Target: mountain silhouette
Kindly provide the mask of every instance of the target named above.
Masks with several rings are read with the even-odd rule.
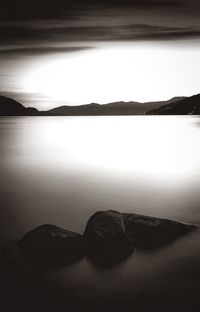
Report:
[[[25,112],[25,107],[16,101],[10,98],[2,96],[0,96],[0,115],[19,115]]]
[[[105,104],[99,105],[101,104],[93,103],[84,105],[74,106],[61,106],[50,110],[46,112],[47,114],[56,115],[64,115],[68,116],[73,115],[109,115],[142,115],[149,111],[149,110],[158,108],[164,105],[173,103],[183,99],[183,97],[178,98],[178,97],[171,99],[167,101],[149,102],[144,103],[136,102],[116,102]]]
[[[8,97],[2,96],[0,96],[0,116],[17,116],[30,115],[34,115],[38,113],[38,110],[35,108],[30,107],[26,108],[23,105],[16,101]]]
[[[185,98],[177,102],[171,103],[160,107],[156,109],[151,110],[146,113],[148,115],[194,115],[199,115],[200,113],[200,94],[198,94],[193,96]]]
[[[125,115],[175,115],[200,114],[200,94],[189,97],[175,97],[167,101],[147,102],[143,103],[137,102],[116,102],[105,104],[101,104],[93,103],[84,105],[72,106],[62,106],[54,108],[50,110],[44,111],[39,111],[33,107],[29,107],[27,108],[18,102],[8,97],[0,96],[0,116],[84,116]]]

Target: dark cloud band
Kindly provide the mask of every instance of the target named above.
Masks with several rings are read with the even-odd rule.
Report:
[[[195,0],[102,0],[39,0],[29,1],[21,0],[15,1],[7,0],[1,2],[0,9],[0,54],[15,54],[20,55],[72,52],[88,49],[91,43],[101,41],[142,41],[140,40],[161,41],[200,38],[200,4]],[[161,18],[166,16],[166,11],[168,15],[168,19],[165,25]],[[174,18],[171,23],[171,14]],[[73,45],[77,47],[67,47]],[[191,26],[193,22],[195,26]]]
[[[81,13],[80,12],[99,9],[111,7],[111,8],[122,7],[140,7],[144,8],[167,7],[172,7],[181,6],[188,2],[185,0],[120,0],[36,0],[32,1],[22,0],[15,1],[11,0],[1,0],[0,20],[19,20],[34,19],[39,17],[43,19],[48,19],[54,17],[58,17],[60,18],[64,16],[68,18],[73,18]],[[194,0],[191,0],[189,2],[193,4]]]
[[[32,51],[34,53],[53,53],[57,51],[62,52],[73,52],[90,48],[89,46],[67,47],[56,47],[56,43],[84,42],[101,41],[119,41],[128,40],[132,41],[143,40],[174,40],[196,38],[200,38],[200,26],[184,27],[172,27],[155,25],[141,24],[124,25],[114,26],[68,26],[70,27],[54,25],[52,24],[51,30],[45,27],[42,29],[21,27],[9,26],[9,25],[0,27],[2,31],[0,33],[0,42],[3,44],[11,42],[20,45],[21,43],[21,47],[10,49],[1,49],[0,53],[6,53],[16,52],[28,53]],[[30,45],[35,43],[40,47],[36,47],[24,46],[25,44]],[[45,43],[47,43],[47,47],[44,47]],[[51,41],[53,44],[51,47]]]
[[[41,55],[42,54],[49,55],[47,54],[62,53],[72,53],[87,50],[95,48],[91,46],[87,46],[67,47],[56,47],[48,46],[44,47],[40,46],[38,47],[17,47],[19,48],[13,47],[0,49],[0,55],[6,55],[15,54],[15,55],[19,54],[23,56],[24,55],[37,54]]]

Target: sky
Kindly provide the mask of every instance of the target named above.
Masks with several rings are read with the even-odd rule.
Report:
[[[32,106],[43,110],[62,105],[77,105],[95,102],[101,104],[118,101],[138,101],[143,102],[168,99],[175,96],[189,96],[200,92],[200,81],[198,75],[200,71],[200,3],[196,0],[92,0],[58,0],[54,1],[40,0],[28,1],[22,0],[14,1],[1,1],[0,8],[0,94],[12,97],[26,106]]]

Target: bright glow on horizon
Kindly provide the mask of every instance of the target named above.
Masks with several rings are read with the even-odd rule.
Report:
[[[200,136],[199,127],[194,125],[199,121],[196,117],[193,119],[185,117],[143,117],[139,116],[133,119],[133,116],[115,116],[113,117],[96,117],[92,118],[88,117],[61,117],[45,118],[33,120],[31,116],[24,125],[23,132],[16,141],[19,144],[23,143],[25,155],[17,155],[19,161],[22,165],[31,163],[33,167],[49,168],[58,172],[60,170],[65,174],[70,172],[72,167],[79,172],[84,169],[88,174],[93,171],[99,174],[107,174],[110,176],[116,175],[129,178],[134,180],[137,177],[143,178],[152,182],[152,177],[157,178],[160,184],[162,179],[173,181],[178,179],[183,180],[184,175],[188,180],[198,172],[200,153],[198,142]]]
[[[146,101],[168,99],[177,95],[191,95],[200,92],[198,76],[200,70],[199,53],[199,49],[179,50],[181,49],[166,49],[156,46],[123,46],[114,47],[106,47],[72,54],[60,55],[49,58],[41,63],[33,69],[27,71],[23,78],[22,87],[24,92],[38,93],[58,101],[62,101],[70,105],[76,105],[85,104],[93,102],[100,103],[105,103],[117,101]]]

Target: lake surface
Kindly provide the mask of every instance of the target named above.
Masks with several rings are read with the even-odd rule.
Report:
[[[168,218],[180,221],[200,224],[200,116],[107,116],[100,117],[0,117],[0,196],[1,202],[0,237],[17,240],[27,231],[43,223],[52,223],[82,233],[89,217],[98,210],[114,209],[123,212],[130,212]],[[77,264],[40,276],[40,288],[47,293],[55,293],[55,289],[65,298],[67,293],[80,302],[90,302],[90,304],[109,304],[121,302],[132,303],[135,297],[137,302],[146,296],[148,301],[153,298],[163,298],[165,304],[175,297],[182,300],[187,293],[199,299],[199,294],[195,291],[200,288],[200,234],[196,232],[160,250],[152,252],[136,252],[123,263],[109,270],[104,270],[94,267],[86,258]]]
[[[188,222],[200,222],[200,118],[191,116],[172,117],[168,116],[155,117],[151,116],[118,116],[109,117],[22,117],[10,118],[4,117],[0,119],[0,160],[1,198],[5,208],[4,215],[1,219],[1,235],[19,236],[29,229],[42,223],[52,223],[82,232],[86,221],[91,214],[100,209],[114,209],[124,212],[136,212],[151,215],[170,218]]]

